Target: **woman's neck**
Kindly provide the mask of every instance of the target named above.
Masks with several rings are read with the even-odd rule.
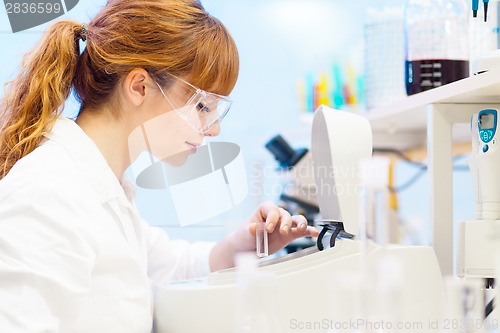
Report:
[[[93,110],[86,109],[79,114],[76,122],[82,129],[93,141],[101,152],[118,179],[121,180],[125,171],[131,163],[128,148],[128,135],[127,128],[120,118],[114,115],[112,110],[97,109]]]

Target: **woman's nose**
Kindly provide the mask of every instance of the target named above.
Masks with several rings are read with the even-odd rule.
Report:
[[[208,130],[203,133],[204,136],[215,136],[219,135],[221,130],[220,125],[221,124],[217,121],[210,126]]]

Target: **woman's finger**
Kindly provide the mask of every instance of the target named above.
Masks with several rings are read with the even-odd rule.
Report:
[[[317,237],[319,234],[319,230],[316,228],[312,226],[308,226],[306,230],[304,235],[307,236],[313,237]]]
[[[308,223],[307,224],[307,219],[302,215],[293,215],[292,218],[293,224],[297,227],[295,228],[298,232],[303,233],[306,231]]]
[[[278,224],[280,220],[281,214],[279,207],[269,202],[262,204],[259,208],[259,210],[262,220],[266,222],[266,230],[268,233],[272,233]]]
[[[282,208],[279,208],[280,214],[280,231],[279,229],[280,234],[284,235],[288,235],[291,231],[292,225],[292,221],[293,223],[292,217],[289,212]]]

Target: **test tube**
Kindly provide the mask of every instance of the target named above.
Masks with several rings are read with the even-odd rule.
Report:
[[[263,222],[257,222],[256,227],[256,252],[258,257],[264,257],[268,256],[268,234],[265,228],[267,223]]]

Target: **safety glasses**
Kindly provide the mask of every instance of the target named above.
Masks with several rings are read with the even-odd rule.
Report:
[[[173,107],[180,117],[184,120],[198,133],[203,134],[209,131],[215,124],[219,124],[228,112],[233,102],[228,97],[219,95],[205,91],[194,86],[182,79],[170,74],[166,74],[169,80],[176,83],[177,87],[173,86],[168,91],[164,91],[160,85],[156,82],[162,94],[170,105]]]

